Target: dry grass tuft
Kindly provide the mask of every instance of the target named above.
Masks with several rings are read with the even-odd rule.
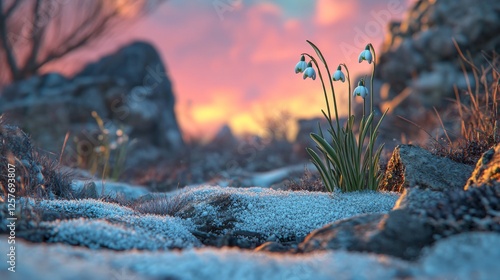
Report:
[[[30,138],[20,129],[14,126],[6,125],[4,119],[0,116],[0,171],[0,201],[7,196],[9,183],[13,184],[16,198],[24,196],[38,198],[56,198],[69,199],[74,197],[74,193],[71,187],[72,174],[60,170],[58,162],[48,155],[43,154],[32,146]],[[10,166],[13,172],[8,172]],[[14,184],[11,180],[15,179]]]
[[[446,139],[444,144],[436,140],[430,150],[437,155],[447,157],[455,161],[472,165],[476,163],[484,152],[496,144],[500,143],[500,114],[499,110],[500,98],[499,90],[500,84],[500,74],[498,70],[500,63],[500,56],[495,53],[491,56],[483,55],[488,63],[488,67],[477,67],[460,52],[464,74],[467,78],[467,68],[471,69],[475,79],[475,86],[473,89],[467,79],[468,87],[467,91],[461,93],[455,87],[456,101],[456,109],[458,117],[460,120],[460,137],[455,141],[451,141],[445,129]]]
[[[141,199],[129,206],[136,211],[145,214],[165,215],[174,216],[193,199],[187,195],[182,191],[173,195],[169,194],[161,194],[150,199]]]
[[[285,185],[288,190],[297,191],[323,192],[327,192],[327,190],[324,185],[321,179],[317,173],[312,173],[309,169],[305,169],[303,176],[297,181],[298,180],[293,180],[289,182]]]

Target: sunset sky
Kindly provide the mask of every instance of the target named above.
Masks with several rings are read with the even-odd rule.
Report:
[[[151,42],[160,52],[172,80],[177,100],[176,111],[182,130],[188,135],[209,138],[225,123],[229,124],[235,133],[249,132],[260,133],[262,116],[275,114],[281,110],[287,110],[297,118],[320,116],[324,103],[320,80],[302,80],[302,76],[293,72],[302,52],[314,53],[304,40],[311,40],[321,48],[333,72],[339,63],[345,62],[350,68],[352,78],[371,71],[369,64],[357,62],[358,54],[369,41],[376,47],[380,48],[386,32],[386,24],[390,19],[401,19],[412,0],[388,0],[384,1],[362,0],[307,0],[302,1],[224,0],[207,1],[203,0],[170,0],[126,30],[118,32],[109,40],[104,41],[85,60],[94,60],[133,40],[145,40]],[[336,88],[341,100],[338,111],[347,112],[346,102],[348,94],[346,84],[338,84]]]

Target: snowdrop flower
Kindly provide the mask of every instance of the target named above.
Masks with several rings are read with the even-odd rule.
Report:
[[[343,72],[341,70],[341,66],[339,65],[335,73],[333,74],[332,79],[334,81],[338,81],[345,82],[345,76]]]
[[[313,67],[311,62],[310,61],[307,65],[307,68],[304,70],[303,79],[309,78],[308,77],[313,79],[314,81],[316,78],[316,73]]]
[[[359,63],[360,63],[364,60],[366,60],[370,65],[372,62],[372,53],[371,53],[369,45],[368,45],[364,48],[366,49],[362,51],[359,56]]]
[[[358,86],[354,89],[353,94],[353,96],[360,96],[364,99],[369,95],[368,90],[365,86],[364,84],[364,80],[362,79],[358,82]]]
[[[295,74],[304,72],[307,67],[307,64],[306,64],[304,55],[302,55],[300,60],[295,67]]]

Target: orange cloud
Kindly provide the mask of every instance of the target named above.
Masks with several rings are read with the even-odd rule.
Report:
[[[357,8],[357,1],[331,0],[317,0],[316,7],[316,23],[320,25],[330,25],[338,22],[349,17],[354,16],[355,12]]]

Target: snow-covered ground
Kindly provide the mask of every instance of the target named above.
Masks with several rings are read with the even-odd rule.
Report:
[[[181,251],[125,251],[95,250],[60,244],[31,244],[24,242],[17,242],[17,252],[18,262],[15,273],[9,272],[5,261],[0,262],[0,279],[15,280],[35,279],[40,280],[76,279],[81,280],[134,280],[147,279],[212,280],[251,280],[264,279],[268,280],[377,279],[491,279],[500,272],[498,264],[500,241],[500,235],[492,233],[469,233],[452,237],[439,242],[420,260],[414,263],[404,261],[387,256],[340,251],[321,252],[301,255],[285,255],[273,253],[256,252],[225,248],[221,249],[206,248],[202,249],[189,249]],[[2,250],[5,246],[2,241]]]
[[[48,237],[48,243],[31,243],[16,239],[16,273],[7,272],[6,254],[0,262],[0,279],[109,279],[113,280],[142,279],[249,279],[289,280],[310,279],[390,279],[406,277],[420,279],[487,279],[498,266],[491,267],[500,256],[499,251],[491,248],[500,248],[500,234],[482,234],[452,237],[439,242],[425,256],[415,263],[404,261],[390,256],[342,251],[327,251],[303,254],[256,252],[252,250],[204,247],[191,231],[197,229],[197,222],[223,223],[229,214],[233,217],[234,229],[256,232],[285,239],[289,235],[304,236],[313,230],[335,221],[365,213],[385,213],[391,210],[400,194],[380,192],[329,193],[280,191],[267,188],[236,188],[212,186],[200,186],[187,188],[168,194],[151,194],[138,200],[147,203],[166,203],[161,198],[177,197],[193,210],[190,217],[174,217],[164,214],[145,214],[128,207],[93,199],[66,201],[58,200],[26,201],[31,207],[41,209],[46,213],[58,213],[62,219],[40,222]],[[123,190],[137,198],[132,186],[114,184],[112,188]],[[218,207],[215,201],[227,199],[228,205]],[[7,242],[0,242],[1,252],[8,252]],[[471,261],[474,267],[486,268],[480,271],[471,270]],[[7,240],[7,236],[3,235],[0,240]]]
[[[291,235],[305,236],[310,232],[327,224],[338,220],[366,213],[385,213],[391,210],[399,197],[399,193],[381,192],[371,192],[333,193],[298,191],[284,191],[258,187],[246,188],[236,188],[212,186],[201,186],[179,191],[179,195],[188,197],[198,202],[194,205],[197,210],[194,218],[202,218],[197,216],[206,216],[208,220],[212,220],[215,224],[224,222],[219,217],[219,209],[214,208],[210,202],[213,198],[226,196],[233,199],[229,209],[236,219],[234,230],[240,230],[264,233],[268,236],[274,235],[279,238],[286,238]]]

